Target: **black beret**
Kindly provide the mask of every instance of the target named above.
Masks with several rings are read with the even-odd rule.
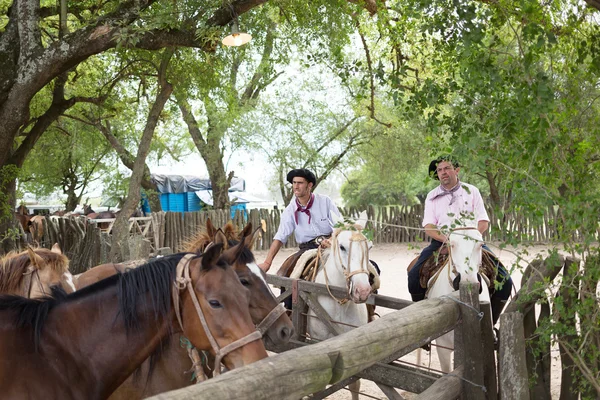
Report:
[[[303,169],[294,169],[288,172],[287,176],[287,180],[289,183],[293,183],[293,179],[294,177],[298,177],[305,178],[308,182],[312,182],[314,187],[315,184],[316,186],[316,178],[314,174],[310,170],[301,168]]]
[[[440,162],[445,161],[450,162],[453,166],[455,168],[459,168],[460,166],[458,162],[455,158],[450,155],[445,155],[437,158],[432,161],[429,165],[429,176],[437,180],[439,180],[439,178],[437,174],[437,166]]]

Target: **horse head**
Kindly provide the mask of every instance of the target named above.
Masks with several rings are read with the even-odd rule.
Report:
[[[258,329],[275,345],[279,345],[288,343],[294,332],[293,324],[287,315],[283,306],[278,303],[267,282],[265,272],[258,266],[251,250],[256,239],[261,235],[260,228],[252,232],[252,226],[250,222],[240,234],[238,239],[228,239],[229,248],[223,252],[221,259],[232,265],[242,285],[250,290],[250,314],[253,322],[258,325]],[[229,235],[225,232],[224,236]]]
[[[489,293],[481,289],[487,284],[482,283],[481,275],[479,273],[479,269],[482,263],[482,248],[484,244],[482,234],[475,228],[462,228],[453,230],[449,237],[450,249],[449,253],[455,277],[453,281],[453,289],[458,290],[461,281],[474,283],[478,285],[480,294]]]
[[[189,263],[190,288],[194,295],[188,291],[181,292],[182,318],[184,333],[197,348],[212,348],[211,352],[216,356],[217,366],[221,357],[226,367],[230,369],[240,367],[267,357],[267,353],[249,314],[249,292],[240,282],[239,278],[231,267],[221,259],[223,244],[215,244],[207,248],[202,257],[193,259]],[[231,350],[227,352],[221,351],[227,346]]]
[[[339,228],[333,233],[332,240],[332,256],[339,272],[341,272],[345,278],[348,294],[354,303],[364,303],[371,293],[371,286],[369,282],[368,261],[369,263],[369,249],[371,246],[368,240],[357,226]]]
[[[34,250],[30,246],[27,250],[30,263],[29,272],[32,276],[29,286],[28,298],[37,298],[50,295],[52,286],[59,286],[67,293],[72,293],[76,290],[73,281],[73,277],[69,269],[69,261],[67,257],[63,255],[57,243],[50,250],[39,248]]]

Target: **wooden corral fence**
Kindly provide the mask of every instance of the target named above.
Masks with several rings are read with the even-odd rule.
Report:
[[[473,307],[479,310],[478,295],[474,286],[462,283],[460,299],[450,297],[427,300],[414,304],[410,302],[383,296],[372,296],[371,301],[381,306],[401,307],[398,311],[391,312],[372,322],[330,339],[309,345],[300,334],[285,348],[277,348],[280,354],[225,374],[195,386],[155,396],[154,399],[297,399],[311,394],[311,399],[321,399],[359,378],[374,380],[389,399],[402,399],[395,387],[421,394],[420,399],[454,399],[462,393],[469,399],[497,398],[486,396],[482,388],[495,387],[486,393],[496,393],[496,371],[484,368],[484,363],[493,360],[493,344],[484,352],[482,337],[492,341],[491,320],[488,325],[480,323]],[[400,364],[394,361],[453,328],[458,334],[455,362],[458,366],[449,376]],[[292,316],[298,332],[304,332],[300,321],[305,319],[306,306],[311,307],[336,332],[335,325],[314,300],[315,293],[328,293],[325,286],[307,282],[269,276],[271,283],[291,287],[296,294]],[[330,288],[335,296],[345,296],[345,288]],[[489,303],[482,304],[482,309],[488,309],[486,316],[489,320]]]
[[[366,210],[368,221],[366,228],[374,232],[373,243],[394,243],[417,242],[427,240],[421,225],[422,219],[422,206],[409,206],[370,207]],[[180,248],[181,244],[195,234],[205,225],[206,219],[210,217],[215,226],[222,226],[232,219],[227,209],[195,212],[161,212],[152,214],[157,237],[157,247],[169,247],[175,251]],[[541,242],[550,242],[557,238],[557,221],[559,217],[552,207],[547,212],[534,219],[520,215],[506,214],[501,222],[490,212],[491,228],[485,235],[484,240],[506,240],[508,237],[502,227],[506,227],[514,239]],[[254,228],[261,226],[264,230],[262,240],[257,243],[256,250],[268,250],[271,243],[278,229],[282,210],[252,209],[247,214],[247,218],[242,211],[236,211],[233,221],[240,231],[247,222],[252,222]],[[355,208],[339,208],[342,215],[351,218],[357,218],[361,212]],[[298,247],[292,234],[284,247],[291,248]]]
[[[31,243],[31,236],[28,236],[29,242],[25,244],[32,244],[49,249],[57,242],[62,251],[70,260],[70,270],[74,275],[85,271],[90,268],[103,263],[109,262],[109,257],[111,245],[111,238],[110,233],[115,219],[99,220],[91,220],[81,216],[74,217],[51,217],[43,220],[43,233],[39,243]],[[145,258],[157,250],[154,244],[156,240],[153,217],[139,217],[129,219],[129,229],[130,235],[129,242],[132,259]],[[100,228],[100,223],[107,223],[109,228]]]
[[[466,283],[460,284],[460,296],[426,300],[415,304],[411,302],[381,295],[372,295],[367,303],[396,310],[366,325],[322,342],[305,337],[307,308],[311,308],[322,322],[335,334],[338,330],[336,324],[315,300],[315,295],[329,293],[324,285],[268,275],[269,284],[286,289],[279,299],[292,296],[292,314],[296,335],[288,345],[268,349],[280,354],[198,385],[156,396],[155,399],[208,399],[215,400],[235,398],[270,399],[297,399],[307,395],[312,399],[321,399],[359,378],[373,380],[389,399],[401,399],[396,388],[419,394],[418,400],[467,398],[471,399],[550,399],[550,347],[540,353],[536,352],[535,342],[540,340],[534,333],[538,323],[533,306],[538,302],[544,306],[546,293],[537,286],[545,280],[552,280],[561,271],[573,271],[571,267],[577,261],[568,257],[549,257],[544,260],[538,259],[528,265],[521,288],[500,318],[500,343],[497,362],[493,347],[490,303],[479,304],[476,288]],[[455,369],[450,375],[399,364],[396,360],[451,329],[455,332]],[[563,391],[568,391],[573,381],[568,359],[562,371]],[[346,297],[346,288],[330,287],[331,293],[338,298]],[[539,318],[548,317],[550,310],[542,308]]]

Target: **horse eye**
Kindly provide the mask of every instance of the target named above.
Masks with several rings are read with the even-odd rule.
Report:
[[[247,279],[243,278],[239,280],[241,281],[239,282],[241,282],[243,286],[250,286],[250,282]]]
[[[223,308],[222,304],[217,300],[209,300],[209,303],[212,308]]]
[[[342,245],[340,245],[340,249],[343,251],[346,251],[345,247]]]

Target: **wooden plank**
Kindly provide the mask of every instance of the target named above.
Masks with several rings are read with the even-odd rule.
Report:
[[[499,365],[500,399],[505,400],[530,400],[529,394],[528,377],[526,363],[525,340],[524,336],[523,317],[520,312],[506,312],[500,315],[500,324]]]
[[[353,376],[328,387],[327,389],[315,393],[310,396],[310,400],[321,400],[345,387],[354,382],[360,378],[357,376]]]
[[[497,376],[496,359],[494,345],[494,337],[490,303],[487,301],[480,303],[480,311],[484,314],[481,325],[482,337],[482,360],[483,364],[484,384],[486,388],[486,396],[487,400],[496,400],[498,397]]]
[[[399,310],[414,304],[412,301],[400,299],[389,296],[371,294],[365,303],[369,304],[373,304],[384,307]],[[322,284],[311,282],[303,281],[299,282],[299,291],[328,295],[329,295],[327,288],[324,284]],[[267,274],[267,282],[272,285],[278,287],[291,287],[292,279],[271,274]],[[347,295],[347,289],[345,288],[330,286],[331,293],[338,298],[345,298]],[[279,296],[278,301],[283,301],[283,297]]]
[[[336,336],[342,333],[342,331],[340,327],[334,323],[331,323],[332,319],[325,309],[320,305],[316,299],[316,296],[302,292],[299,294],[308,306],[315,314],[319,321],[323,323],[331,334],[336,335]],[[323,340],[323,338],[313,338],[319,340]]]
[[[484,374],[484,370],[482,354],[482,343],[481,328],[479,316],[480,305],[479,304],[479,286],[470,282],[460,281],[460,293],[462,322],[458,327],[462,333],[461,337],[462,341],[463,358],[459,365],[464,367],[463,372],[465,380],[463,380],[461,398],[471,400],[485,400]]]
[[[428,336],[455,324],[459,315],[458,305],[448,298],[437,298],[422,301],[404,309],[390,313],[370,323],[338,336],[319,343],[286,352],[231,371],[198,385],[158,395],[153,399],[209,399],[214,400],[251,398],[255,400],[267,399],[298,398],[324,389],[329,384],[335,384],[373,365],[379,360],[388,356],[398,349],[406,346],[424,336]]]
[[[462,380],[460,379],[463,375],[463,365],[454,370],[451,374],[447,374],[438,380],[427,389],[414,398],[413,400],[453,400],[459,397],[461,393]]]
[[[402,364],[392,363],[385,360],[394,360],[398,357],[391,355],[386,357],[364,370],[357,373],[360,378],[366,379],[374,382],[408,391],[414,393],[420,393],[425,390],[430,386],[438,379],[443,376],[438,373],[417,368]],[[286,351],[309,345],[309,343],[299,342],[292,339],[288,344],[280,346],[269,346],[268,350],[280,353]],[[402,348],[406,349],[413,346],[409,345]],[[401,352],[403,350],[398,350],[394,354]]]
[[[405,400],[405,398],[398,393],[394,388],[383,384],[377,383],[377,385],[387,397],[388,399],[393,400]]]

